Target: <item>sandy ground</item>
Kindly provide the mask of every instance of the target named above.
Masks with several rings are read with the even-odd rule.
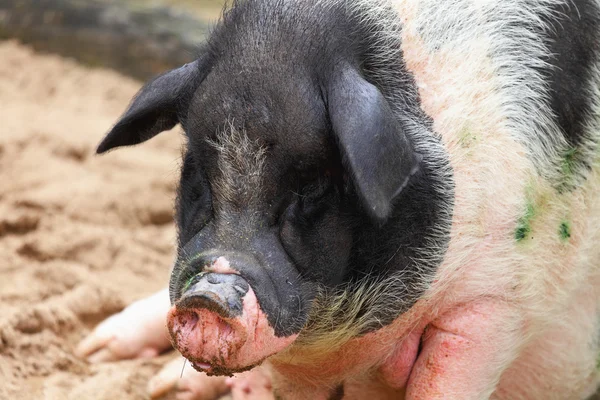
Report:
[[[147,295],[166,285],[173,256],[175,240],[172,212],[175,184],[178,174],[182,141],[178,131],[165,133],[142,146],[99,156],[94,155],[95,146],[125,108],[141,84],[110,71],[91,70],[55,56],[39,55],[13,42],[0,42],[0,399],[146,399],[146,382],[171,356],[145,361],[125,361],[91,366],[72,355],[73,347],[98,322],[134,300]]]

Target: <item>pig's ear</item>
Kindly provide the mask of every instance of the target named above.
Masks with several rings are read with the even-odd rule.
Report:
[[[411,176],[418,171],[421,156],[416,153],[407,133],[412,128],[405,122],[399,120],[393,113],[387,101],[377,88],[365,80],[355,68],[348,66],[337,70],[327,89],[327,106],[333,130],[338,142],[344,163],[352,176],[354,184],[364,207],[372,218],[380,223],[384,223],[391,213],[393,201],[407,185]]]
[[[98,155],[116,147],[139,144],[153,137],[163,131],[173,128],[179,121],[179,115],[188,107],[191,96],[204,75],[202,71],[201,60],[197,60],[178,68],[167,72],[157,77],[145,85],[135,96],[129,107],[99,145],[97,149]]]

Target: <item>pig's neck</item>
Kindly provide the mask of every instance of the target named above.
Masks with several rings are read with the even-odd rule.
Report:
[[[346,291],[348,296],[340,301],[326,318],[318,314],[307,325],[318,327],[314,337],[327,336],[333,321],[345,331],[338,336],[339,342],[344,343],[356,336],[377,330],[390,324],[414,305],[430,287],[436,273],[445,256],[449,242],[454,204],[454,180],[448,154],[438,133],[434,132],[432,119],[423,110],[417,82],[407,66],[402,46],[402,23],[399,15],[393,11],[385,1],[378,2],[334,0],[324,12],[333,16],[315,16],[319,21],[328,20],[335,26],[328,30],[327,42],[333,43],[326,53],[330,60],[319,61],[334,66],[337,60],[349,59],[354,65],[359,65],[366,79],[378,87],[398,119],[408,120],[421,128],[407,133],[417,152],[423,156],[420,172],[411,178],[411,183],[396,200],[393,213],[383,227],[377,226],[366,220],[358,222],[353,233],[354,243],[348,268],[347,281],[354,282]],[[366,280],[374,276],[378,278],[375,283]],[[344,22],[337,24],[340,13]],[[378,292],[376,285],[387,288]],[[349,42],[353,45],[334,45]]]
[[[303,346],[293,345],[285,351],[269,359],[268,366],[276,377],[276,392],[287,393],[301,393],[303,397],[299,396],[290,398],[330,398],[329,390],[344,385],[346,395],[353,385],[359,385],[363,391],[365,385],[371,385],[376,398],[398,398],[396,392],[404,387],[417,356],[422,333],[432,316],[430,308],[425,302],[421,301],[407,313],[399,317],[386,327],[352,339],[334,348],[323,348],[317,342],[312,346]],[[396,396],[383,395],[391,390]]]

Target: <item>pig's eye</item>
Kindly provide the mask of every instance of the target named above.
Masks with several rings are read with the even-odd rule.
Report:
[[[288,200],[282,201],[279,216],[278,223],[308,224],[310,225],[318,220],[331,206],[340,201],[343,194],[343,183],[341,180],[341,174],[337,174],[329,170],[316,170],[297,172],[296,179],[296,188],[289,192],[290,196]]]
[[[327,204],[325,200],[329,198],[333,191],[334,186],[328,177],[322,177],[304,185],[303,186],[298,194],[298,203],[300,211],[305,215],[313,215],[317,214],[324,209]]]

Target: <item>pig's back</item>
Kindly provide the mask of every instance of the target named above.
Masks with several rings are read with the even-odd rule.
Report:
[[[500,295],[522,302],[535,316],[548,316],[571,301],[573,293],[585,287],[598,299],[592,284],[597,276],[600,203],[600,159],[596,144],[600,135],[600,70],[597,19],[600,1],[506,1],[502,2],[450,1],[397,1],[393,2],[403,22],[402,41],[405,62],[417,81],[423,109],[433,118],[435,131],[440,134],[449,154],[454,175],[456,197],[449,248],[429,295],[441,301],[449,296],[457,301],[479,296]]]

